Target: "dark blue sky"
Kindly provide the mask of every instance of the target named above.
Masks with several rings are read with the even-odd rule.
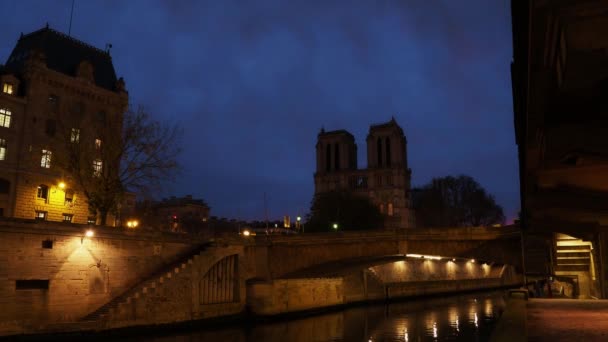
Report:
[[[271,218],[306,213],[314,190],[315,145],[318,129],[346,129],[355,135],[358,144],[360,168],[365,166],[365,138],[370,124],[389,120],[393,115],[406,132],[413,185],[421,185],[436,176],[470,174],[495,196],[510,221],[519,209],[516,145],[514,139],[509,67],[512,53],[509,0],[449,1],[360,0],[152,1],[90,1],[76,0],[71,35],[101,48],[112,42],[112,55],[117,74],[125,78],[132,104],[144,104],[156,118],[178,121],[184,128],[182,163],[184,168],[177,180],[163,191],[163,195],[193,195],[209,201],[213,215],[250,219],[264,217],[263,195],[266,191]],[[51,27],[67,33],[72,0],[40,1],[0,1],[3,24],[0,33],[0,60],[6,60],[20,34],[42,28],[47,21]]]

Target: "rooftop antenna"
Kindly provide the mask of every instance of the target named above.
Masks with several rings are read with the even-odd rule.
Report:
[[[72,3],[70,17],[69,25],[68,36],[71,36],[71,30],[73,14],[74,8],[74,4],[75,0],[72,0]]]

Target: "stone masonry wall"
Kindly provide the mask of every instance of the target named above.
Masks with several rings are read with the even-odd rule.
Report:
[[[191,241],[163,237],[141,232],[124,232],[110,228],[97,228],[93,238],[84,237],[84,228],[46,223],[32,224],[0,223],[0,308],[0,334],[15,333],[34,330],[42,323],[74,321],[91,312],[162,267],[193,248]],[[37,284],[31,284],[30,280],[42,280]]]

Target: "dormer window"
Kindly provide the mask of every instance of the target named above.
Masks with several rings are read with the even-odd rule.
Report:
[[[11,95],[14,93],[14,85],[11,83],[4,83],[3,86],[3,93],[5,93]]]

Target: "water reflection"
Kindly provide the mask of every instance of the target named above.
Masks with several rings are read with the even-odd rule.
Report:
[[[172,341],[233,341],[237,342],[256,341],[293,341],[297,342],[320,341],[369,341],[373,342],[388,341],[486,341],[504,307],[503,292],[493,292],[472,295],[400,302],[387,305],[375,305],[355,307],[340,311],[294,320],[236,326],[214,330],[196,331],[166,336],[146,337],[142,340],[159,342]],[[123,341],[131,341],[137,339],[119,339]],[[469,319],[461,320],[461,316]]]

